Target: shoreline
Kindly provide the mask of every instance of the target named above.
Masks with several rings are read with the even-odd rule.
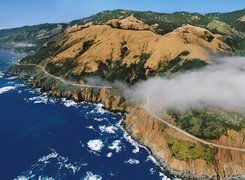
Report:
[[[39,87],[33,87],[30,81],[30,80],[27,79],[23,77],[18,76],[20,80],[22,80],[25,85],[33,91],[37,93],[38,96],[47,95],[47,97],[51,97],[56,99],[59,100],[64,101],[61,99],[64,99],[66,101],[72,100],[73,101],[79,105],[83,103],[91,104],[96,106],[96,108],[100,108],[99,107],[109,112],[109,113],[116,114],[121,116],[121,119],[116,123],[123,133],[121,134],[123,135],[122,137],[129,143],[136,148],[138,148],[140,151],[140,148],[145,149],[149,155],[148,154],[149,159],[146,159],[151,161],[160,168],[159,174],[160,172],[161,174],[161,176],[167,180],[169,179],[169,175],[172,179],[172,176],[175,180],[177,177],[176,177],[163,167],[159,161],[159,160],[154,154],[149,147],[146,146],[140,143],[140,141],[139,141],[132,136],[130,134],[126,129],[124,124],[123,123],[127,116],[127,112],[108,110],[109,109],[105,108],[105,105],[101,103],[96,103],[88,101],[78,101],[71,98],[65,97],[57,97],[52,95],[52,91],[47,91],[49,90],[44,91]],[[4,73],[4,75],[11,77],[15,76],[13,75],[12,75]]]
[[[136,146],[137,146],[146,150],[149,154],[149,160],[150,160],[155,164],[161,169],[161,173],[164,173],[164,175],[171,176],[173,176],[174,179],[176,179],[175,175],[171,174],[164,166],[163,167],[159,160],[154,154],[149,147],[146,146],[140,143],[140,141],[139,141],[132,136],[130,134],[126,129],[123,124],[123,121],[126,119],[122,119],[120,123],[120,127],[123,131],[124,133],[124,138],[133,145]],[[126,137],[125,136],[129,136],[130,138],[130,139]],[[130,142],[131,141],[133,142]]]
[[[121,113],[122,119],[120,125],[127,134],[139,145],[148,151],[149,155],[151,155],[157,163],[162,170],[162,172],[166,173],[178,178],[187,179],[219,179],[219,174],[210,174],[204,170],[197,174],[191,171],[192,167],[186,167],[186,169],[176,169],[175,165],[172,161],[176,161],[176,158],[168,157],[169,154],[159,154],[157,149],[154,147],[148,147],[147,143],[151,146],[150,142],[143,139],[138,138],[136,133],[130,132],[135,128],[130,126],[128,129],[124,123],[135,106],[134,106],[126,101],[118,94],[111,90],[101,89],[86,88],[86,87],[81,88],[71,85],[63,87],[61,82],[51,76],[43,75],[42,69],[30,68],[25,68],[24,64],[20,65],[16,64],[9,69],[7,73],[13,75],[17,75],[22,78],[33,88],[40,88],[42,92],[51,91],[51,96],[59,98],[65,97],[69,100],[71,99],[77,102],[85,102],[95,104],[99,103],[104,105],[103,108],[112,113]],[[241,173],[236,174],[236,173],[226,174],[226,178],[237,177],[244,177]],[[189,165],[189,161],[182,161],[188,165]],[[152,148],[156,151],[155,153],[151,148]],[[169,153],[167,149],[165,153]]]
[[[162,177],[165,178],[169,179],[169,175],[172,179],[172,176],[174,179],[178,179],[175,175],[170,173],[162,164],[160,159],[156,157],[149,147],[148,147],[144,145],[138,140],[136,139],[128,132],[123,123],[127,116],[127,112],[123,111],[121,111],[115,110],[117,111],[107,109],[103,103],[97,103],[89,101],[78,101],[74,99],[67,97],[57,97],[52,95],[52,91],[47,91],[49,90],[44,91],[39,87],[33,87],[30,80],[25,78],[25,77],[18,76],[23,82],[26,85],[34,91],[35,91],[41,95],[47,93],[47,96],[50,97],[57,98],[58,100],[62,100],[62,98],[65,98],[65,100],[71,100],[77,103],[86,103],[95,105],[96,107],[102,104],[102,106],[101,108],[113,114],[117,114],[121,116],[121,120],[120,120],[115,124],[118,124],[118,127],[122,130],[123,134],[123,138],[128,142],[135,147],[145,149],[148,153],[149,160],[151,161],[160,168],[161,172],[160,170],[159,173],[166,177]],[[6,74],[11,77],[12,75],[10,74]]]
[[[68,100],[72,100],[76,102],[83,102],[94,104],[103,104],[103,108],[112,113],[120,113],[120,114],[122,117],[120,126],[126,134],[128,134],[131,138],[134,141],[138,144],[145,149],[146,149],[149,154],[155,161],[160,168],[161,170],[161,172],[166,172],[172,176],[177,176],[175,177],[183,179],[187,178],[185,176],[181,177],[180,174],[186,173],[188,172],[183,172],[179,171],[177,172],[172,169],[171,168],[165,161],[153,153],[153,152],[150,148],[143,144],[144,143],[140,141],[133,137],[132,133],[129,132],[126,128],[125,124],[122,123],[126,120],[126,111],[115,110],[107,108],[102,102],[95,102],[87,100],[80,101],[76,99],[73,97],[68,97],[68,96],[64,94],[60,94],[59,96],[55,95],[52,94],[52,90],[47,90],[49,89],[44,88],[43,89],[44,85],[39,84],[39,86],[36,86],[33,82],[33,78],[31,75],[28,80],[26,77],[26,75],[22,76],[16,73],[15,75],[19,76],[22,80],[23,78],[23,82],[26,82],[29,87],[35,90],[37,87],[40,91],[40,93],[50,92],[49,95],[50,96],[60,99],[62,98],[66,98]],[[195,178],[196,180],[196,177],[191,175],[191,177]]]

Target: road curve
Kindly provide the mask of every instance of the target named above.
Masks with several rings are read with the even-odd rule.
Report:
[[[179,128],[173,125],[162,119],[156,115],[148,109],[147,108],[142,106],[147,112],[155,118],[157,119],[169,127],[199,142],[207,145],[219,148],[228,150],[232,150],[236,151],[245,152],[245,149],[243,148],[238,148],[234,147],[226,146],[221,145],[209,142],[194,136]],[[98,86],[94,85],[80,84],[68,81],[61,78],[53,75],[46,71],[44,67],[36,64],[25,64],[15,63],[17,64],[15,65],[37,66],[35,67],[41,68],[44,72],[46,74],[65,83],[70,84],[75,86],[92,88],[105,89],[113,89],[113,87],[111,86]]]
[[[109,86],[100,86],[85,84],[73,83],[75,82],[68,81],[61,78],[53,75],[46,71],[44,67],[36,64],[23,64],[17,63],[14,65],[31,66],[35,66],[42,69],[44,73],[54,78],[59,80],[64,83],[80,87],[94,88],[101,89],[113,89],[113,87]]]
[[[148,109],[147,108],[142,106],[147,112],[155,118],[157,119],[169,127],[189,137],[201,143],[215,147],[223,149],[232,150],[236,151],[245,152],[245,149],[243,148],[238,148],[234,147],[226,146],[221,145],[209,142],[194,136],[179,128],[167,122],[158,116],[156,115]]]

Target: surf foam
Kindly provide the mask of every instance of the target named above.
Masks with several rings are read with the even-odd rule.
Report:
[[[17,87],[13,86],[8,86],[0,88],[0,94],[6,93],[7,92],[11,90],[13,90]]]

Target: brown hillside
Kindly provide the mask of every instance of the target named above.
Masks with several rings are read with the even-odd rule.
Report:
[[[101,72],[105,77],[110,73],[109,70],[123,65],[128,67],[141,61],[143,61],[144,73],[146,76],[151,72],[157,73],[161,69],[167,68],[171,61],[178,59],[179,61],[175,63],[180,65],[184,62],[198,59],[209,63],[212,54],[231,54],[231,48],[220,40],[220,37],[213,34],[205,29],[189,25],[186,25],[177,29],[172,32],[165,35],[159,35],[150,30],[143,30],[139,31],[133,30],[127,30],[129,26],[132,28],[132,24],[142,24],[143,22],[131,16],[122,20],[118,20],[120,27],[124,27],[124,29],[120,29],[114,28],[109,25],[96,25],[77,28],[77,27],[70,28],[63,37],[56,44],[62,50],[57,53],[52,53],[47,57],[45,61],[41,60],[43,65],[53,65],[52,68],[58,71],[66,61],[72,59],[72,63],[73,65],[65,76],[79,76],[86,74],[95,74],[100,75]],[[131,72],[136,70],[129,69],[132,74],[134,79],[138,72]],[[98,71],[102,71],[101,67],[105,68],[108,74]],[[112,20],[107,23],[111,24],[116,20]]]

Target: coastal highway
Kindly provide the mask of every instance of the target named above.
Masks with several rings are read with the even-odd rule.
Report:
[[[173,125],[156,115],[147,108],[142,106],[147,112],[155,118],[169,127],[189,137],[190,138],[195,140],[201,143],[211,146],[223,149],[236,151],[245,152],[245,150],[244,148],[240,148],[227,146],[217,144],[209,142],[192,135],[181,129]],[[34,66],[41,68],[44,73],[52,77],[61,81],[61,82],[76,86],[83,87],[91,88],[106,89],[114,89],[114,87],[110,86],[100,86],[84,84],[80,84],[68,81],[61,78],[53,75],[46,71],[44,67],[36,64],[24,64],[16,63],[16,65]]]
[[[217,144],[209,142],[192,135],[181,129],[169,123],[158,116],[156,115],[147,108],[145,107],[143,107],[149,114],[163,123],[169,127],[189,137],[192,139],[193,139],[201,143],[211,146],[223,149],[232,150],[236,151],[245,152],[245,149],[243,148],[239,148],[227,146]]]
[[[113,87],[109,86],[97,86],[95,85],[81,84],[69,81],[66,80],[59,77],[53,75],[46,71],[44,67],[36,64],[23,64],[17,63],[14,65],[27,66],[34,66],[38,68],[42,69],[43,72],[49,76],[55,79],[59,80],[64,83],[75,86],[88,88],[106,89],[113,89]]]

